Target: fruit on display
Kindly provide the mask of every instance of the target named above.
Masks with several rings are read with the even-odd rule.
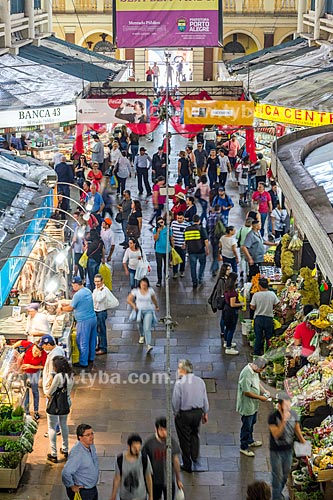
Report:
[[[300,275],[302,279],[302,284],[300,288],[300,292],[302,296],[302,302],[304,305],[307,304],[320,305],[320,295],[317,277],[313,275],[313,270],[307,267],[300,268]]]
[[[259,273],[254,276],[253,276],[251,281],[252,283],[251,293],[253,294],[261,290],[259,288],[259,283],[260,275]]]
[[[296,251],[300,250],[303,246],[303,243],[298,236],[297,231],[292,237],[290,242],[288,246],[288,249],[292,251]]]
[[[284,234],[281,240],[281,261],[282,277],[282,281],[285,282],[294,274],[294,266],[295,260],[293,252],[288,248],[291,241],[291,236],[288,234]]]

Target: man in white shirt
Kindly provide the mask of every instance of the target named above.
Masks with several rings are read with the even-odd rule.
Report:
[[[105,253],[106,258],[107,262],[110,262],[112,257],[113,251],[114,253],[115,244],[113,231],[111,230],[112,220],[109,218],[105,218],[102,222],[102,226],[100,235],[103,242],[104,243]]]
[[[28,336],[28,340],[32,342],[39,340],[35,337],[40,337],[45,334],[50,334],[51,330],[50,325],[45,314],[38,312],[40,304],[38,303],[30,303],[26,308],[28,315],[26,330]]]

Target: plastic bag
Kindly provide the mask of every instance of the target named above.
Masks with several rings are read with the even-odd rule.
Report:
[[[113,187],[118,188],[118,181],[115,175],[112,175],[110,178],[110,185]]]
[[[76,330],[73,330],[71,336],[71,356],[72,362],[73,364],[78,363],[79,363],[79,350],[77,345],[76,336]]]
[[[82,500],[82,498],[80,494],[80,492],[76,492],[74,496],[74,500]]]
[[[151,268],[149,263],[145,257],[143,257],[138,263],[135,275],[135,280],[139,281],[143,278],[150,272]]]
[[[171,248],[171,261],[173,266],[180,264],[184,261],[183,260],[176,250],[173,248]]]
[[[119,301],[113,294],[110,290],[107,290],[107,309],[111,309],[115,308],[119,306]]]
[[[185,497],[183,489],[180,489],[177,487],[175,498],[175,500],[185,500]]]
[[[80,258],[78,264],[84,269],[88,268],[87,267],[88,261],[88,257],[86,252],[84,252]]]
[[[104,283],[107,288],[112,291],[112,275],[110,267],[106,264],[101,264],[99,268],[99,273],[102,275]]]

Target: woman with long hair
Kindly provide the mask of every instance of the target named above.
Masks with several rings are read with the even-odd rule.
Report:
[[[234,226],[229,226],[225,228],[227,233],[220,238],[220,245],[223,262],[230,264],[234,273],[237,273],[237,265],[239,261],[238,257],[237,248],[237,241],[235,237],[236,230],[235,230]]]
[[[92,229],[90,232],[86,250],[88,258],[87,269],[90,284],[89,285],[91,291],[93,291],[95,287],[94,282],[94,277],[99,271],[100,264],[105,261],[105,256],[104,245],[99,233],[97,229]]]
[[[127,236],[138,240],[141,234],[142,224],[142,209],[141,204],[139,200],[132,200],[131,211],[128,218],[126,232]]]
[[[97,162],[93,162],[91,168],[91,169],[88,173],[87,178],[90,182],[96,185],[97,191],[100,191],[100,186],[103,175],[100,169],[99,170],[99,165]]]
[[[236,344],[232,342],[234,333],[236,329],[238,318],[238,309],[242,307],[242,303],[238,302],[238,294],[236,288],[238,276],[235,272],[231,272],[228,277],[225,284],[225,289],[224,293],[225,303],[223,314],[225,326],[225,340],[224,344],[225,350],[225,354],[232,355],[236,355],[240,353],[235,348]]]
[[[123,265],[126,275],[129,276],[130,288],[132,289],[138,286],[137,280],[135,278],[136,271],[139,261],[143,258],[144,254],[138,242],[135,238],[129,238],[128,243],[128,247],[124,254],[123,261]]]
[[[222,297],[224,297],[225,287],[226,281],[231,271],[231,265],[226,263],[223,263],[220,269],[218,277],[216,282],[217,292],[217,296]],[[221,312],[220,325],[220,334],[222,338],[225,334],[225,323],[224,321],[223,308]]]
[[[85,174],[88,170],[89,168],[86,157],[84,154],[79,155],[79,159],[74,171],[77,184],[82,189],[85,178]]]
[[[70,394],[74,384],[74,380],[71,368],[67,360],[64,356],[55,356],[53,359],[53,375],[51,375],[50,384],[49,388],[46,393],[47,398],[51,399],[55,392],[60,388],[64,388],[67,393],[68,402],[69,408],[71,405]],[[60,452],[67,460],[68,454],[68,436],[69,434],[67,422],[68,414],[64,415],[55,415],[47,413],[48,432],[51,452],[47,456],[48,460],[54,463],[58,463],[57,454],[57,437],[56,428],[59,420],[62,439],[62,447],[60,448]]]
[[[263,481],[255,481],[255,482],[249,485],[247,489],[247,495],[246,500],[271,500],[271,489],[270,485]]]
[[[139,338],[139,343],[141,344],[146,343],[147,350],[147,354],[153,349],[152,344],[152,329],[155,318],[155,311],[159,310],[158,304],[154,290],[150,287],[149,280],[145,277],[140,280],[138,287],[132,290],[128,296],[127,302],[137,313],[137,323],[140,337]]]
[[[208,180],[206,175],[201,175],[199,182],[197,185],[197,190],[199,190],[199,196],[198,200],[201,206],[202,210],[202,211],[200,218],[202,224],[205,219],[207,222],[207,208],[209,203],[209,199],[210,189],[208,184]]]

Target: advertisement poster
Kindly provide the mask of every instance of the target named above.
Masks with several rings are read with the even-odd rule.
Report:
[[[87,123],[116,123],[123,124],[127,123],[134,124],[150,123],[150,118],[149,114],[150,108],[150,102],[146,97],[130,99],[132,98],[115,98],[101,99],[77,99],[77,122],[82,124]]]
[[[219,17],[218,0],[168,0],[164,1],[148,0],[141,2],[130,0],[116,0],[116,31],[117,47],[122,48],[136,48],[141,47],[145,48],[160,47],[211,47],[218,46],[219,34]]]
[[[252,126],[254,118],[254,103],[249,101],[226,101],[204,100],[184,100],[182,103],[182,112],[181,123],[187,124],[208,125],[220,125],[243,126]]]
[[[259,119],[301,126],[316,127],[316,126],[329,125],[333,124],[333,112],[321,112],[317,111],[277,106],[269,104],[257,104],[255,111],[255,117]]]

